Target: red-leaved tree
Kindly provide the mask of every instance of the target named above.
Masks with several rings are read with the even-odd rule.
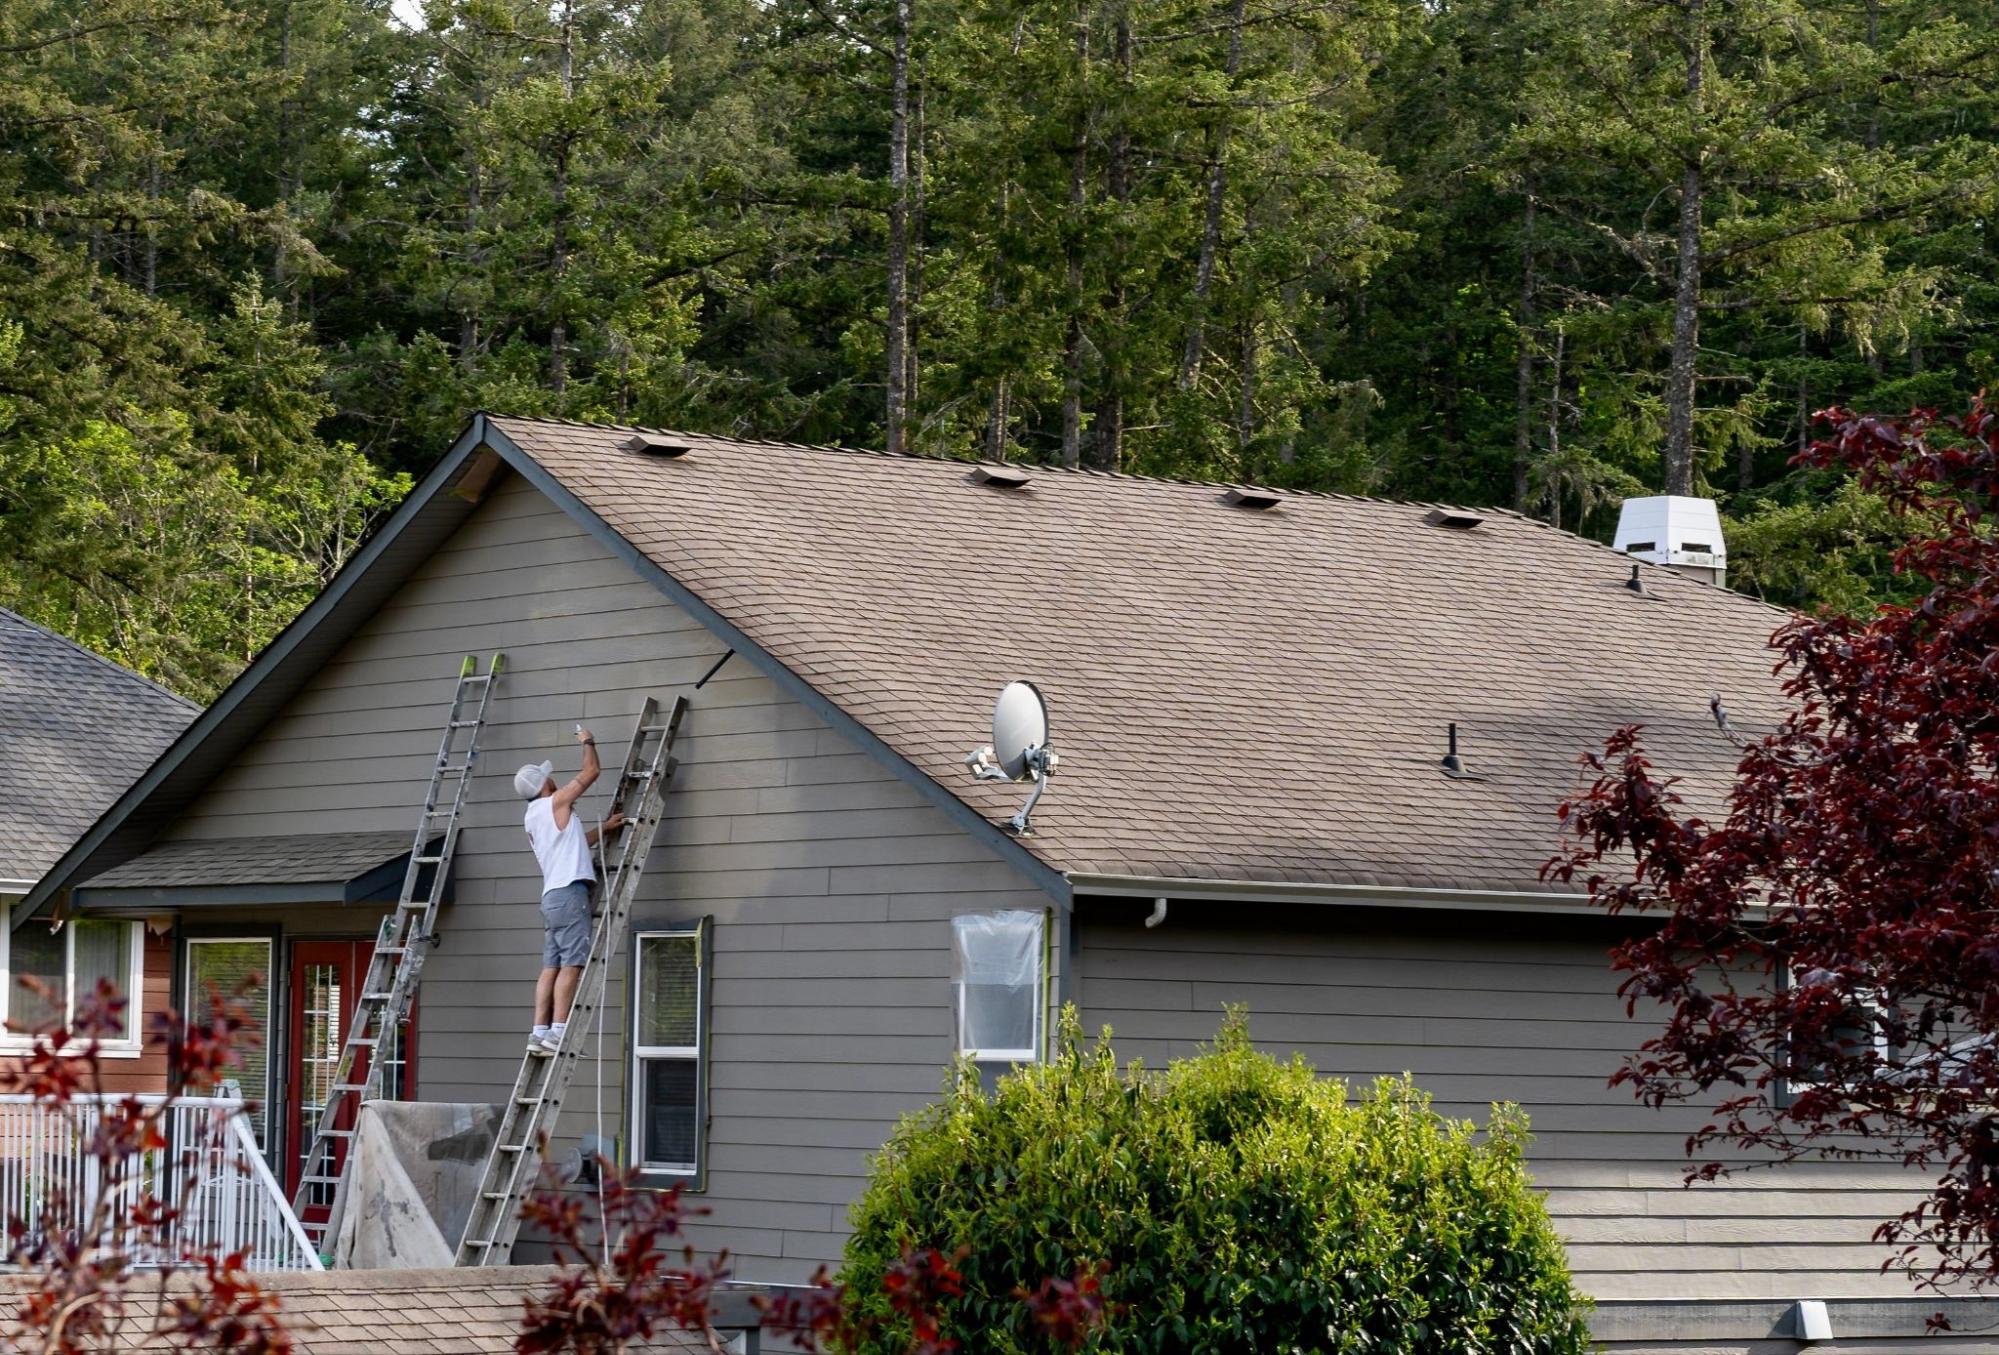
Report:
[[[1543,871],[1550,879],[1582,880],[1609,909],[1657,915],[1661,923],[1614,951],[1628,1005],[1663,1003],[1665,1025],[1615,1076],[1649,1104],[1719,1102],[1715,1120],[1688,1139],[1692,1159],[1731,1147],[1762,1161],[1821,1157],[1886,1160],[1925,1172],[1935,1183],[1913,1206],[1876,1230],[1895,1263],[1928,1282],[1999,1280],[1999,738],[1999,421],[1982,400],[1963,418],[1876,419],[1833,408],[1820,416],[1835,431],[1797,459],[1808,466],[1849,468],[1919,529],[1897,564],[1928,586],[1920,601],[1863,618],[1825,616],[1786,623],[1771,640],[1792,712],[1776,729],[1740,739],[1716,700],[1717,723],[1745,749],[1722,815],[1710,821],[1688,811],[1668,774],[1648,761],[1639,728],[1621,729],[1584,762],[1596,777],[1588,792],[1563,808],[1570,844]],[[1713,1178],[1724,1169],[1709,1161],[1689,1175]]]
[[[192,1133],[197,1142],[177,1141],[174,1098],[210,1094],[239,1067],[250,1036],[237,1003],[211,991],[206,1011],[188,1021],[168,1010],[153,1015],[145,1044],[164,1057],[167,1098],[107,1093],[104,1044],[124,1037],[127,1001],[106,981],[78,998],[73,1020],[36,1031],[31,1051],[0,1075],[0,1091],[30,1096],[40,1134],[13,1139],[6,1146],[11,1179],[38,1178],[43,1188],[7,1202],[5,1262],[16,1270],[10,1316],[0,1322],[0,1350],[69,1355],[161,1342],[179,1349],[249,1355],[287,1355],[292,1348],[273,1299],[246,1271],[246,1256],[209,1245],[189,1211],[219,1167],[227,1178],[237,1164],[219,1163],[208,1133]],[[234,1106],[178,1121],[181,1140],[203,1116],[241,1114]],[[23,986],[50,996],[37,980],[23,979]]]

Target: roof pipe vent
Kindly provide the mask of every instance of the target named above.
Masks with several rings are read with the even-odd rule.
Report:
[[[1459,753],[1458,726],[1454,721],[1447,726],[1447,753],[1439,762],[1446,775],[1456,778],[1467,779],[1471,778],[1471,774]]]
[[[1718,509],[1712,500],[1682,496],[1653,496],[1626,500],[1622,505],[1613,548],[1629,557],[1668,567],[1684,575],[1719,586],[1726,586],[1727,555]]]
[[[1282,501],[1282,496],[1265,490],[1231,487],[1225,491],[1223,497],[1225,502],[1234,506],[1251,510],[1264,511],[1276,508]]]
[[[1428,525],[1445,529],[1462,531],[1476,528],[1484,522],[1484,517],[1463,510],[1446,508],[1436,508],[1426,514],[1423,520]]]
[[[1004,490],[1014,490],[1024,488],[1028,483],[1029,477],[1025,472],[1001,463],[981,463],[973,468],[971,475],[974,481],[992,488]]]
[[[691,445],[678,439],[662,435],[641,433],[633,436],[624,445],[628,450],[647,456],[663,459],[678,459],[688,454],[692,449]]]
[[[1623,587],[1641,596],[1647,595],[1647,591],[1641,576],[1641,566],[1634,563],[1631,568],[1630,576]]]

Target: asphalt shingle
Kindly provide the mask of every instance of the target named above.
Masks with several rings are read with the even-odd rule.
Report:
[[[1744,729],[1767,726],[1783,709],[1766,640],[1786,616],[1749,598],[1647,566],[1643,594],[1626,588],[1632,563],[1602,546],[1504,511],[1465,531],[1426,524],[1429,505],[1289,493],[1269,512],[1231,506],[1222,487],[1031,467],[1025,489],[982,486],[963,462],[674,434],[692,453],[669,461],[627,448],[633,430],[498,417],[493,424],[625,539],[916,766],[996,822],[1013,812],[1023,790],[973,782],[962,768],[1003,682],[1027,677],[1047,695],[1061,766],[1024,845],[1055,868],[1078,874],[1530,891],[1557,842],[1556,805],[1579,786],[1577,756],[1622,724],[1645,724],[1652,753],[1698,807],[1717,808],[1737,757],[1706,717],[1710,693],[1723,693]],[[1451,779],[1438,766],[1453,721],[1474,779]]]
[[[199,707],[59,635],[12,612],[0,608],[0,765],[7,767],[8,792],[0,804],[0,880],[34,880],[40,877],[155,760],[199,713]]]
[[[92,888],[165,887],[345,882],[410,852],[411,834],[394,831],[336,833],[175,841],[164,843],[89,880]]]

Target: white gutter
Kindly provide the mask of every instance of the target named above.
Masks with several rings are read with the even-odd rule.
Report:
[[[1600,907],[1585,894],[1544,892],[1246,881],[1076,873],[1066,875],[1076,896],[1087,895],[1199,901],[1271,903],[1335,903],[1353,906],[1572,915],[1601,913]]]

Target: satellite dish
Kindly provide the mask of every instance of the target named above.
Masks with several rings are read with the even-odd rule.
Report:
[[[1018,781],[1032,779],[1028,764],[1029,752],[1046,746],[1048,739],[1048,716],[1046,704],[1037,688],[1027,681],[1013,681],[1002,690],[996,703],[992,723],[992,746],[998,764],[1009,780]]]
[[[1060,760],[1049,745],[1049,722],[1046,702],[1033,683],[1016,680],[1003,688],[995,705],[992,721],[992,742],[973,751],[965,759],[966,767],[979,780],[1032,781],[1036,787],[1021,810],[1010,821],[1009,826],[1019,835],[1031,834],[1029,815],[1046,788],[1047,778],[1053,775]]]

